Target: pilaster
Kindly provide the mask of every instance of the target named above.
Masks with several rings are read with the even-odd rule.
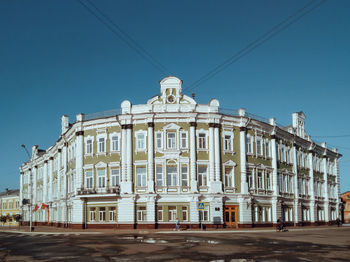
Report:
[[[248,192],[247,176],[246,167],[246,128],[242,126],[241,128],[240,126],[240,159],[241,177],[241,193],[243,194],[247,194]]]
[[[314,186],[314,182],[313,163],[313,153],[311,152],[309,152],[309,168],[310,166],[309,173],[310,180],[309,183],[310,203],[310,219],[311,223],[314,223],[315,221],[315,203]]]
[[[75,180],[76,180],[75,184],[75,188],[76,194],[78,189],[83,189],[84,185],[84,176],[83,171],[84,147],[84,131],[79,131],[77,132],[76,133],[76,162],[75,173],[76,171]]]
[[[148,192],[153,193],[154,191],[154,143],[153,134],[154,124],[153,122],[149,122],[148,125],[148,179]]]
[[[272,220],[275,225],[277,222],[277,197],[279,195],[278,188],[278,183],[277,178],[278,180],[277,171],[277,153],[276,136],[273,134],[272,133],[271,140],[271,147],[272,163],[272,167],[273,171],[272,172],[272,185],[273,189],[272,208]]]
[[[295,145],[294,144],[292,149],[293,157],[293,164],[294,182],[294,204],[294,223],[298,223],[299,212],[298,205],[299,201],[298,182],[298,176],[297,157],[297,150]]]
[[[326,155],[323,155],[323,160],[322,160],[324,175],[323,191],[324,201],[325,222],[329,222],[329,203],[328,188],[328,184],[327,167],[327,159]]]
[[[190,122],[190,162],[191,182],[191,192],[194,193],[198,192],[197,172],[196,163],[196,137],[195,133],[196,123],[194,122]]]

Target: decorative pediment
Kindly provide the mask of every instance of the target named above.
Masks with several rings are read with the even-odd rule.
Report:
[[[237,166],[237,165],[234,161],[230,160],[227,161],[223,164],[226,166]]]
[[[95,168],[106,168],[107,166],[107,164],[101,161],[99,162],[96,164],[95,163]]]
[[[260,163],[261,164],[257,164],[256,167],[259,168],[264,169],[267,167],[265,165]]]
[[[164,130],[179,130],[181,127],[174,123],[170,123],[170,124],[164,126],[163,129]]]

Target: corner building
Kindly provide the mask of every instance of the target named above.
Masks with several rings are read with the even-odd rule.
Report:
[[[304,131],[305,116],[302,112],[294,113],[292,125],[285,127],[277,125],[274,118],[266,120],[247,113],[243,108],[237,111],[219,109],[219,100],[213,99],[207,104],[197,104],[195,100],[181,93],[182,81],[175,77],[167,77],[160,81],[161,94],[150,99],[144,105],[132,105],[127,99],[121,103],[121,110],[89,115],[78,114],[74,123],[69,123],[68,116],[62,116],[62,134],[56,143],[46,151],[34,146],[31,160],[21,166],[21,199],[31,199],[34,225],[43,224],[81,228],[172,228],[177,218],[181,221],[181,227],[196,228],[204,225],[208,227],[233,227],[274,226],[280,216],[290,225],[320,225],[333,223],[339,215],[339,177],[338,160],[341,156],[336,149],[328,149],[325,143],[318,145]],[[29,204],[22,207],[25,223],[30,220]]]

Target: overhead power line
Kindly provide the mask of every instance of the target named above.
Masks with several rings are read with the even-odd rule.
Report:
[[[317,138],[339,138],[350,137],[350,133],[349,135],[338,135],[324,136],[312,136],[314,139],[314,137]]]
[[[104,25],[116,36],[140,56],[149,63],[155,68],[162,73],[166,74],[167,70],[165,66],[164,66],[158,61],[147,51],[134,39],[124,30],[119,26],[109,17],[104,13],[90,0],[85,0],[90,4],[88,5],[81,0],[77,0],[78,2]]]
[[[193,90],[205,82],[212,78],[235,62],[247,55],[270,39],[277,35],[302,18],[326,2],[326,0],[322,0],[322,1],[314,5],[315,0],[312,0],[304,6],[273,27],[265,33],[250,43],[242,49],[226,60],[222,63],[217,66],[201,77],[196,81],[183,90],[188,92]]]

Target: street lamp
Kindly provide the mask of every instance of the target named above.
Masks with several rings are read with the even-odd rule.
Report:
[[[21,146],[25,151],[27,154],[29,158],[30,167],[29,169],[30,173],[30,177],[29,181],[30,185],[30,193],[29,208],[29,212],[30,212],[29,216],[30,222],[29,227],[30,227],[29,231],[32,232],[32,189],[33,191],[32,184],[32,168],[31,157],[25,145],[23,144],[21,144]]]

